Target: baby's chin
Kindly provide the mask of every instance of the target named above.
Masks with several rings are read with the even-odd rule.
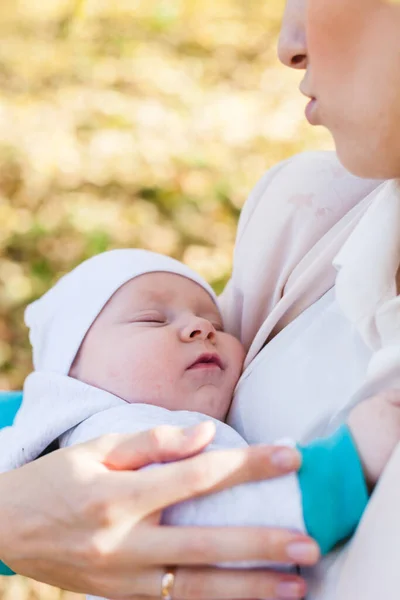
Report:
[[[148,392],[147,396],[140,394],[136,396],[126,390],[114,390],[110,389],[104,390],[110,392],[119,397],[126,402],[132,404],[146,404],[160,407],[172,411],[187,411],[199,413],[221,421],[225,420],[230,407],[233,392],[219,387],[214,384],[208,383],[190,390],[190,386],[185,385],[183,389],[166,390],[167,385],[159,386],[167,393],[163,394]]]
[[[191,394],[183,410],[188,410],[200,413],[218,420],[223,421],[225,420],[231,404],[232,394],[220,389],[219,389],[212,385],[205,385]]]

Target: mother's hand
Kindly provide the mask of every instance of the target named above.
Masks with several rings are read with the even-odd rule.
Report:
[[[18,573],[70,590],[120,599],[159,597],[164,565],[178,565],[173,599],[302,597],[305,583],[299,577],[260,571],[237,571],[205,567],[213,563],[244,560],[266,560],[311,564],[318,559],[317,545],[304,535],[262,528],[170,528],[157,525],[162,509],[177,502],[245,482],[274,477],[299,468],[299,458],[295,450],[261,447],[196,455],[213,439],[214,429],[211,424],[204,424],[186,432],[175,428],[163,427],[145,433],[129,435],[109,435],[88,443],[58,451],[16,470],[0,475],[0,558]],[[138,470],[147,464],[179,460],[162,468]],[[290,548],[304,551],[304,559],[290,554]],[[282,452],[287,461],[276,460]],[[285,595],[292,587],[296,593]]]

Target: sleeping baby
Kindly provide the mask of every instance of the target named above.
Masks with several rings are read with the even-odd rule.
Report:
[[[164,425],[188,427],[203,421],[214,421],[216,438],[205,451],[246,447],[248,442],[224,422],[242,370],[244,351],[239,340],[225,331],[216,296],[211,288],[198,274],[174,259],[143,250],[125,249],[103,253],[86,261],[64,277],[40,299],[27,308],[26,318],[33,350],[34,371],[26,380],[22,407],[13,426],[0,432],[0,471],[12,469],[38,458],[56,439],[61,447],[77,444],[108,433],[133,433]],[[300,449],[303,461],[300,472],[273,480],[248,483],[204,497],[182,502],[164,511],[161,523],[170,525],[213,526],[259,526],[282,527],[309,533],[316,539],[324,553],[352,534],[368,501],[364,472],[381,441],[378,437],[370,441],[369,453],[357,447],[355,441],[367,410],[368,418],[374,419],[379,409],[373,402],[366,401],[361,419],[352,418],[329,438],[317,440]]]

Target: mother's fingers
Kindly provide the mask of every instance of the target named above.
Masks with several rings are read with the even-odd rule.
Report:
[[[230,570],[220,574],[214,570],[201,569],[197,571],[181,569],[177,573],[173,592],[175,600],[200,600],[204,598],[217,598],[223,600],[249,598],[277,599],[282,597],[279,590],[283,584],[290,584],[293,592],[292,598],[300,598],[304,596],[306,589],[305,583],[300,577],[257,571],[240,572],[240,570]]]
[[[258,481],[276,477],[298,469],[300,465],[300,456],[297,450],[285,447],[263,446],[254,446],[249,448],[209,452],[178,462],[149,470],[143,471],[135,474],[135,479],[130,478],[130,474],[126,473],[124,480],[119,479],[119,485],[126,485],[125,494],[129,496],[131,490],[132,496],[138,509],[144,510],[146,514],[161,510],[169,506],[193,497],[211,493],[250,481]],[[155,489],[159,490],[159,494],[154,494]],[[140,497],[136,494],[140,488]]]
[[[240,600],[244,598],[262,598],[266,600],[282,598],[302,598],[306,592],[305,582],[298,576],[280,573],[257,570],[250,571],[208,568],[191,569],[187,568],[178,568],[175,573],[175,579],[172,592],[173,600],[208,600],[212,599],[225,600]],[[149,578],[147,582],[138,582],[135,578],[135,584],[140,583],[138,589],[145,589],[149,592],[142,595],[123,596],[123,600],[138,600],[142,598],[149,600],[160,600],[161,594],[161,582],[164,571],[148,574]]]
[[[149,565],[175,564],[180,565],[197,565],[212,564],[224,562],[253,561],[268,561],[285,564],[294,563],[304,566],[314,565],[320,558],[319,546],[307,536],[281,529],[241,527],[221,528],[212,527],[208,528],[166,527],[168,526],[153,528],[152,535],[149,528],[137,528],[134,535],[126,535],[124,540],[123,547],[118,550],[119,565],[126,565],[126,559],[135,560],[136,548],[140,548],[141,563]]]
[[[192,428],[186,429],[169,426],[161,426],[154,429],[133,434],[111,434],[103,436],[84,445],[90,452],[96,454],[99,460],[108,468],[114,470],[136,470],[153,463],[161,463],[180,459],[191,456],[203,450],[212,440],[215,434],[215,425],[211,422],[204,422]]]

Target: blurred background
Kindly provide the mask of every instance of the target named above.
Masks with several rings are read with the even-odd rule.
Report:
[[[143,247],[175,256],[198,270],[220,291],[229,276],[238,215],[248,193],[264,172],[275,163],[306,149],[329,149],[333,146],[325,130],[311,128],[304,120],[304,101],[297,88],[302,75],[281,67],[276,58],[276,42],[285,0],[86,0],[1,0],[0,9],[0,389],[19,389],[31,367],[30,350],[22,316],[25,305],[47,290],[61,275],[92,254],[116,247]],[[19,578],[0,578],[1,600],[77,600],[81,597]]]

